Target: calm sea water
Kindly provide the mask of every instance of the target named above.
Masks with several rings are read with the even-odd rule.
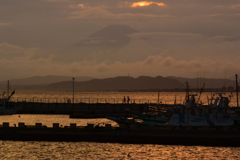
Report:
[[[240,159],[240,147],[216,147],[194,146],[159,145],[143,144],[145,145],[133,144],[103,143],[83,142],[38,142],[32,141],[28,142],[18,141],[0,141],[0,159],[45,159],[43,160],[52,159],[95,159]],[[63,126],[67,126],[71,123],[76,123],[80,126],[90,123],[98,124],[99,123],[111,123],[113,126],[118,124],[106,119],[71,119],[66,115],[29,115],[8,115],[0,116],[0,124],[3,122],[10,122],[10,126],[16,124],[19,122],[24,122],[28,125],[33,125],[38,122],[44,123],[42,125],[52,126],[52,123],[59,123]],[[114,102],[120,101],[125,96],[129,96],[136,101],[140,102],[157,102],[159,94],[154,92],[111,92],[76,92],[75,95],[76,100],[87,99],[91,99],[90,102],[94,99],[101,99],[105,101]],[[16,92],[15,98],[23,99],[25,98],[39,100],[43,98],[49,99],[59,99],[57,100],[68,98],[68,99],[72,98],[72,92]],[[184,100],[185,93],[160,93],[160,99],[163,101],[168,101],[173,103],[176,94],[177,99],[180,101]],[[201,100],[207,102],[206,98],[211,96],[211,93],[203,93]],[[227,96],[232,93],[227,93],[226,96]]]

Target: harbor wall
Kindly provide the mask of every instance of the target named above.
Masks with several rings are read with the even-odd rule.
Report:
[[[144,111],[148,110],[148,104],[140,104],[130,103],[132,104],[120,103],[115,104],[109,103],[50,103],[30,102],[10,102],[10,106],[14,108],[18,108],[19,109],[19,113],[24,114],[66,114],[74,116],[77,118],[78,117],[90,116],[89,118],[93,117],[99,118],[108,116],[113,115],[125,115],[131,113],[140,113]]]
[[[225,146],[240,147],[240,129],[229,130],[223,128],[219,130],[215,130],[207,129],[196,130],[190,127],[179,129],[174,128],[166,126],[165,128],[157,129],[153,129],[152,127],[148,127],[149,129],[128,128],[122,129],[118,127],[114,129],[109,123],[102,127],[98,127],[93,124],[89,124],[86,126],[76,126],[76,124],[71,124],[68,126],[60,127],[58,123],[54,123],[51,127],[44,126],[43,127],[41,123],[37,123],[33,126],[27,126],[23,123],[18,123],[18,125],[14,127],[9,126],[9,122],[4,122],[3,125],[0,125],[0,139],[3,140],[30,141],[68,141],[79,142],[83,141],[90,142],[122,143],[135,144],[154,144],[177,145],[192,145],[215,146]]]

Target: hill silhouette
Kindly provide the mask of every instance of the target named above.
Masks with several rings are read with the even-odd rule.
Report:
[[[212,79],[208,78],[187,78],[179,77],[169,76],[168,78],[174,79],[182,83],[187,82],[190,84],[191,88],[201,88],[204,83],[206,87],[209,88],[221,88],[226,87],[224,88],[233,87],[235,86],[235,81],[228,79],[216,79],[210,78]]]
[[[10,81],[11,85],[41,85],[59,82],[63,81],[72,80],[72,77],[66,76],[46,75],[48,76],[35,76],[22,79],[11,79]],[[92,77],[78,76],[74,78],[79,81],[87,81],[95,78]],[[5,81],[1,81],[0,84],[5,85],[8,83]]]
[[[100,79],[94,79],[90,77],[82,77],[78,76],[80,77],[75,77],[74,85],[76,91],[185,91],[186,87],[185,83],[188,82],[190,91],[200,91],[200,89],[203,85],[205,83],[204,91],[219,91],[223,92],[228,91],[232,92],[235,88],[235,81],[227,79],[211,79],[193,78],[173,77],[175,76],[168,77],[156,76],[158,77],[141,76],[137,78],[126,76],[122,76],[110,78]],[[73,82],[72,77],[62,76],[48,76],[42,77],[34,76],[36,77],[25,78],[27,79],[10,80],[11,88],[18,90],[30,90],[35,91],[33,90],[50,91],[72,91]],[[0,84],[0,90],[6,90],[6,82]]]
[[[155,77],[141,76],[137,78],[130,77],[126,76],[127,77],[120,77],[101,79],[94,79],[89,81],[81,82],[77,82],[75,83],[75,87],[76,91],[120,91],[124,89],[125,90],[137,90],[142,89],[140,90],[159,89],[165,89],[178,87],[181,83],[179,81],[172,79],[159,76]],[[48,85],[47,88],[51,90],[72,90],[72,82],[70,81],[66,81],[64,82],[56,83]]]

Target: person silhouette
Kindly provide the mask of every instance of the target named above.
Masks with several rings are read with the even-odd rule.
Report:
[[[124,103],[126,103],[126,99],[124,95],[123,102]]]
[[[129,96],[127,96],[127,102],[129,105],[130,100]]]

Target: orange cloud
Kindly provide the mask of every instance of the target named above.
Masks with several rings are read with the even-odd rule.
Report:
[[[70,8],[75,9],[81,8],[85,7],[84,4],[75,4],[73,5],[69,5]]]
[[[240,8],[240,4],[236,4],[234,5],[233,5],[229,8],[234,9]]]
[[[0,21],[0,26],[6,26],[11,24],[8,23],[1,23]]]
[[[84,7],[84,5],[82,4],[78,4],[79,7]]]
[[[154,2],[150,1],[142,1],[138,2],[132,3],[131,7],[141,7],[148,6],[154,4],[160,6],[165,6],[165,4],[163,3]]]

